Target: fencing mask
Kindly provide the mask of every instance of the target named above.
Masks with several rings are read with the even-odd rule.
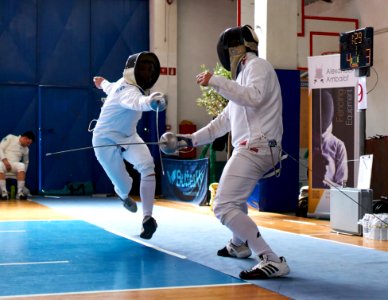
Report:
[[[232,78],[236,80],[238,73],[238,66],[241,60],[247,52],[253,52],[258,56],[258,37],[250,25],[245,25],[241,27],[235,27],[226,29],[220,36],[217,46],[217,51],[219,59],[224,68],[232,72]]]
[[[124,79],[127,83],[135,85],[139,87],[144,91],[149,90],[155,84],[159,77],[160,73],[160,63],[157,56],[151,52],[141,52],[139,53],[130,55],[126,61],[125,68],[123,74]]]

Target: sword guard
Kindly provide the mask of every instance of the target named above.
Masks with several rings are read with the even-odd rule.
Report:
[[[170,155],[175,154],[178,150],[192,146],[191,139],[187,137],[179,135],[174,134],[176,133],[170,132],[165,132],[161,137],[159,141],[159,146],[161,151],[165,154]]]

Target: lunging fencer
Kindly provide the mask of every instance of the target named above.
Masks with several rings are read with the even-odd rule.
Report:
[[[287,275],[290,270],[284,257],[279,257],[265,241],[257,226],[248,215],[247,200],[251,194],[257,182],[280,161],[283,129],[282,118],[282,101],[280,85],[272,64],[258,57],[258,38],[254,31],[249,25],[227,29],[221,34],[217,46],[218,57],[222,65],[231,72],[233,81],[206,71],[196,75],[197,84],[211,87],[230,102],[219,115],[206,126],[190,135],[177,135],[180,145],[184,140],[190,146],[197,146],[210,143],[230,131],[232,138],[233,151],[231,157],[227,162],[222,173],[214,201],[214,212],[216,216],[233,234],[231,239],[226,246],[218,251],[217,255],[221,256],[239,258],[248,258],[254,252],[259,263],[248,270],[241,271],[240,278],[245,279],[262,279]]]
[[[160,64],[157,56],[151,52],[142,52],[128,56],[122,78],[115,82],[110,82],[103,77],[97,76],[93,79],[96,87],[103,90],[107,95],[94,129],[92,142],[97,159],[114,185],[114,190],[122,201],[125,208],[134,213],[137,211],[137,203],[129,196],[133,181],[126,169],[124,159],[135,167],[141,176],[140,187],[140,194],[143,210],[143,219],[140,237],[149,240],[157,229],[157,221],[152,217],[156,184],[154,160],[147,146],[136,131],[137,124],[141,117],[143,112],[152,110],[163,111],[167,104],[165,94],[158,92],[150,94],[150,90],[154,85],[160,76]],[[106,144],[129,144],[116,147],[98,147]]]

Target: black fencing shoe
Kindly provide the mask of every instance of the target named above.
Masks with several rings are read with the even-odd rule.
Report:
[[[152,217],[151,216],[147,216],[143,218],[142,230],[140,236],[141,238],[146,239],[151,239],[153,235],[157,228],[157,224],[156,220]]]
[[[18,192],[20,193],[17,193],[16,198],[18,200],[27,200],[27,196],[22,192]]]
[[[133,213],[137,212],[137,205],[135,201],[130,197],[127,198],[121,201],[123,201],[123,206],[128,210]]]
[[[246,258],[250,257],[252,253],[250,249],[247,245],[247,243],[245,243],[239,246],[237,246],[230,241],[229,242],[223,249],[218,250],[217,255],[220,256],[227,257],[242,258]]]
[[[280,257],[281,262],[275,262],[268,260],[267,254],[260,256],[261,261],[255,266],[251,270],[242,271],[239,275],[241,279],[249,280],[262,279],[266,279],[276,277],[281,277],[289,274],[290,270],[286,261],[284,257]]]

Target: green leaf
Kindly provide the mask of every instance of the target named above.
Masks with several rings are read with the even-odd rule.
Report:
[[[200,86],[201,91],[202,93],[201,97],[196,100],[197,106],[205,108],[208,114],[215,117],[220,114],[227,104],[228,100],[220,95],[213,88],[209,87]],[[221,65],[217,61],[217,63],[213,71],[214,75],[222,76],[228,79],[231,79],[231,72],[227,70]],[[201,72],[209,71],[207,67],[204,64],[200,66]]]

